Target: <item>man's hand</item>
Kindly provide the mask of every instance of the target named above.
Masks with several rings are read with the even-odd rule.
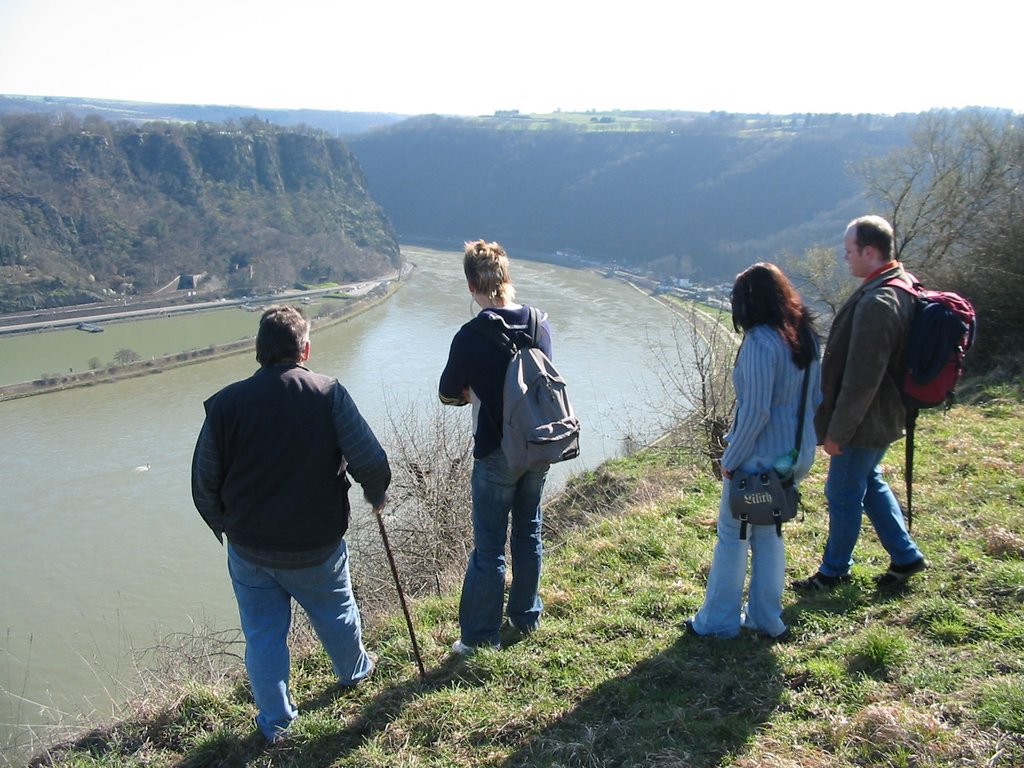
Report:
[[[373,507],[374,514],[381,514],[386,506],[387,500],[385,499],[384,501],[380,502],[377,506]]]
[[[823,443],[823,450],[830,456],[837,456],[842,454],[842,450],[839,444],[827,436]]]

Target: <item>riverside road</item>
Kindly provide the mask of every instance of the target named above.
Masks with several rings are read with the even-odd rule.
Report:
[[[286,302],[328,293],[343,291],[352,296],[362,296],[381,283],[396,278],[398,273],[378,279],[317,289],[288,291],[264,296],[244,297],[240,299],[221,299],[202,301],[191,301],[187,299],[145,298],[134,301],[130,304],[123,302],[89,305],[10,314],[0,316],[0,334],[9,334],[50,330],[75,326],[81,323],[97,323],[139,318],[149,316],[223,308],[229,306],[256,305],[274,302]]]

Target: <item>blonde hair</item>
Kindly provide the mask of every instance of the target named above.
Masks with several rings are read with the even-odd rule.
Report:
[[[509,259],[501,245],[496,242],[487,243],[483,239],[465,243],[464,270],[467,281],[480,293],[491,299],[499,299],[505,301],[514,301],[515,291],[511,280]]]

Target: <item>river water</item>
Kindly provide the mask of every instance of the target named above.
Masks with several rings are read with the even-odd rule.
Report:
[[[108,384],[0,403],[0,633],[0,746],[25,743],[52,723],[86,713],[100,721],[140,678],[133,653],[196,627],[227,630],[238,625],[223,552],[192,506],[189,481],[191,454],[203,416],[202,401],[222,386],[250,374],[256,365],[250,353]],[[659,386],[657,355],[675,354],[669,310],[626,284],[589,272],[533,262],[513,261],[517,298],[551,314],[555,360],[566,379],[583,428],[581,459],[556,466],[549,487],[620,452],[623,436],[650,437],[660,428],[665,395]],[[391,300],[344,323],[312,332],[311,369],[339,377],[381,438],[388,408],[431,407],[452,334],[472,314],[461,266],[461,254],[406,247],[402,253],[420,269]],[[253,333],[259,315],[233,308],[183,317],[118,324],[102,335],[68,331],[0,339],[0,369],[15,377],[13,358],[30,376],[84,366],[99,338],[116,332],[115,346],[172,353]],[[354,490],[353,527],[372,522]]]

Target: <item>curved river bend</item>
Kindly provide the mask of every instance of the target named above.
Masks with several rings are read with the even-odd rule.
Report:
[[[203,416],[202,401],[225,384],[250,374],[256,365],[250,353],[114,383],[0,403],[0,577],[4,593],[0,606],[0,746],[27,740],[26,729],[85,712],[101,720],[137,677],[131,650],[153,647],[164,635],[190,631],[193,624],[217,629],[238,626],[223,553],[192,506],[189,477],[192,450]],[[654,346],[673,351],[670,311],[628,285],[589,272],[525,261],[512,262],[518,299],[545,309],[551,315],[556,363],[566,377],[583,427],[582,458],[556,467],[550,486],[619,452],[622,436],[649,437],[659,429],[663,403]],[[349,321],[313,333],[311,368],[340,378],[369,422],[383,438],[386,408],[420,403],[431,406],[453,332],[472,316],[459,253],[405,247],[405,257],[419,266],[418,272],[392,299]],[[258,315],[229,309],[200,315],[211,333],[245,315],[254,333]],[[372,522],[354,490],[353,527]],[[39,334],[33,343],[44,348],[52,334]],[[0,339],[0,357],[13,351]]]

